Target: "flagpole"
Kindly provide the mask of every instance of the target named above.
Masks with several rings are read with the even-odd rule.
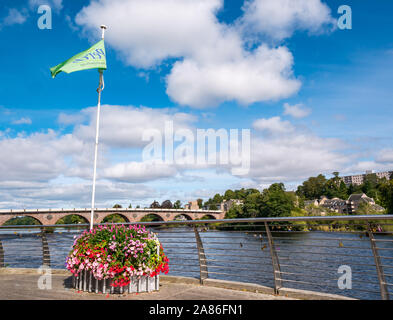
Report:
[[[103,89],[103,71],[99,69],[99,86],[97,90],[98,94],[97,114],[96,121],[96,128],[95,149],[94,160],[93,181],[92,192],[91,211],[90,226],[90,230],[94,229],[93,228],[94,220],[95,199],[96,177],[97,158],[98,150],[99,125],[100,116],[101,102],[101,93]],[[102,40],[104,40],[105,29],[108,28],[104,25],[99,26],[102,30]]]

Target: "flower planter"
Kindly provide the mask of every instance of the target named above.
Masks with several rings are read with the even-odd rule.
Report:
[[[150,292],[159,290],[159,273],[168,273],[169,268],[168,264],[169,260],[165,255],[162,246],[158,240],[157,235],[148,231],[144,227],[133,225],[126,226],[122,225],[112,225],[110,226],[99,226],[89,231],[84,231],[80,236],[76,238],[72,249],[66,259],[66,267],[73,274],[72,281],[72,287],[79,291],[101,293],[112,293],[116,294],[129,293]]]
[[[86,292],[115,294],[132,293],[137,293],[159,291],[159,275],[153,276],[154,277],[146,276],[141,276],[139,277],[135,276],[131,277],[131,281],[128,285],[121,287],[115,287],[111,286],[112,282],[112,279],[107,279],[99,280],[95,279],[92,272],[84,271],[77,276],[72,276],[72,287],[77,290]]]

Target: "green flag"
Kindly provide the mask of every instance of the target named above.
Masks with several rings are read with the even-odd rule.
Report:
[[[69,73],[77,71],[95,68],[102,69],[106,69],[106,56],[105,51],[104,40],[101,40],[93,46],[87,50],[80,53],[65,61],[54,67],[50,68],[53,79],[58,73],[63,72]]]

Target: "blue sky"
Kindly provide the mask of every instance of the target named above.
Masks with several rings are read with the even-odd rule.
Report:
[[[106,35],[107,66],[102,102],[114,121],[103,125],[97,203],[103,207],[115,202],[148,205],[153,200],[180,199],[184,202],[199,197],[206,198],[229,188],[252,187],[263,188],[273,182],[283,181],[290,190],[307,177],[320,173],[328,175],[336,170],[344,174],[361,173],[368,169],[379,171],[393,168],[392,120],[393,112],[393,60],[392,21],[393,3],[387,0],[341,1],[310,1],[317,5],[312,9],[302,0],[293,0],[308,10],[309,16],[304,17],[282,5],[266,16],[266,6],[270,0],[234,1],[165,1],[160,2],[116,1],[18,0],[3,0],[0,9],[1,60],[0,87],[0,141],[3,151],[13,153],[16,159],[0,160],[0,207],[89,206],[92,148],[91,137],[94,127],[94,107],[97,101],[98,71],[94,70],[59,75],[53,80],[48,69],[99,41],[100,31],[96,26],[103,22],[109,26]],[[143,127],[161,128],[160,120],[178,119],[178,126],[195,130],[199,128],[252,129],[250,174],[243,176],[234,176],[226,166],[212,166],[207,168],[170,166],[151,168],[140,164],[143,145],[139,135]],[[352,7],[352,30],[341,30],[336,27],[337,9],[342,3]],[[52,30],[40,30],[37,26],[39,4],[49,4],[52,9]],[[267,53],[259,55],[255,52],[265,45]],[[199,11],[191,6],[201,2],[204,9]],[[273,86],[269,82],[272,77],[278,84]],[[191,12],[191,19],[180,19]],[[134,126],[138,128],[132,138]],[[131,21],[140,21],[134,26]]]

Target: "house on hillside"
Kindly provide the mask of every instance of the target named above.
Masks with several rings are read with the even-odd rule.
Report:
[[[348,212],[347,201],[342,199],[336,198],[329,199],[325,197],[320,201],[319,205],[323,207],[328,209],[328,210],[336,212],[342,214],[348,214]]]
[[[200,209],[198,203],[198,201],[194,200],[196,201],[190,201],[186,204],[184,205],[184,209],[187,210],[198,210]]]
[[[372,208],[377,211],[382,211],[385,209],[384,208],[376,204],[373,198],[368,197],[365,193],[360,193],[362,194],[353,194],[349,197],[347,201],[348,211],[349,214],[355,213],[361,204],[363,203],[371,205]]]
[[[330,199],[325,196],[321,196],[320,199],[308,200],[304,201],[305,206],[306,208],[312,206],[323,209],[325,209],[345,215],[348,214],[354,214],[358,210],[359,206],[363,203],[369,204],[373,210],[378,211],[383,211],[384,208],[376,204],[373,198],[368,197],[366,194],[362,193],[360,194],[353,194],[347,199],[349,200],[345,200],[338,198],[334,198]],[[324,216],[325,211],[320,214]]]
[[[228,200],[223,200],[220,205],[220,210],[225,212],[229,211],[229,209],[235,205],[241,205],[243,204],[243,200],[235,199],[232,199]]]

